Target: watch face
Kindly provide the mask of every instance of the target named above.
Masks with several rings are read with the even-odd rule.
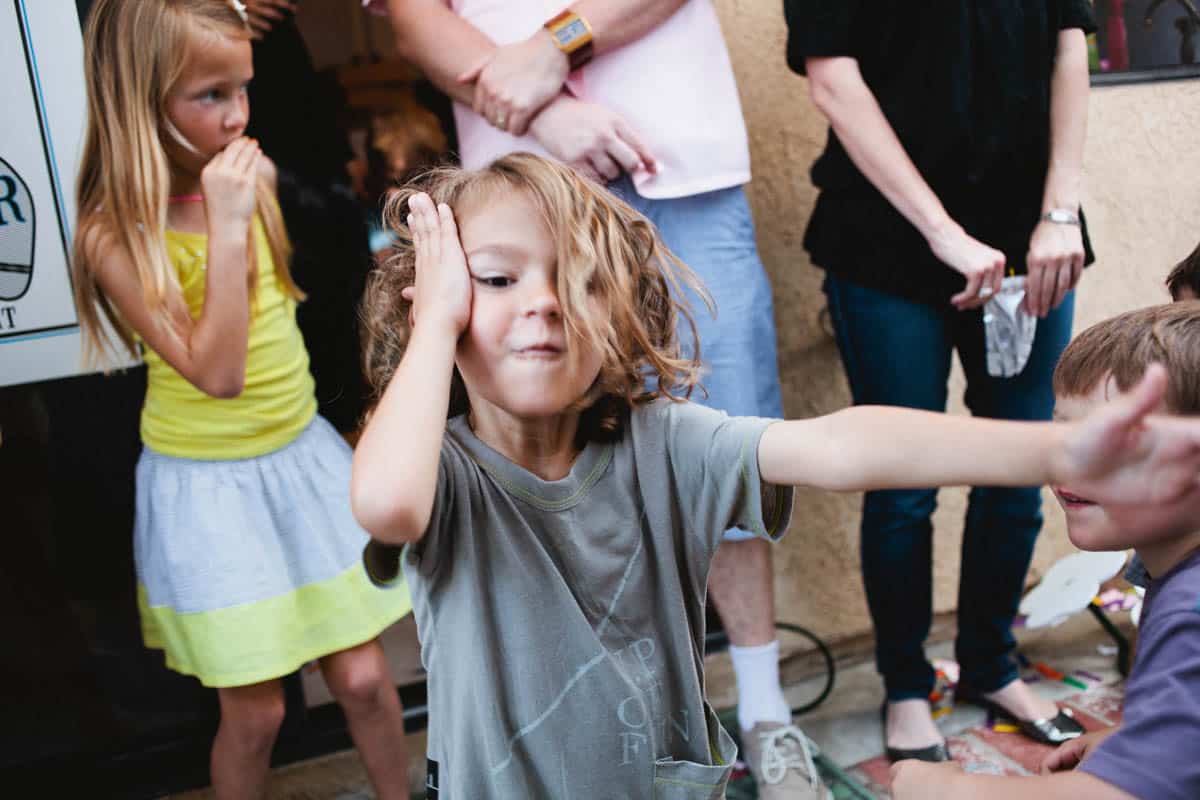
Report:
[[[555,36],[560,46],[567,46],[573,43],[577,39],[586,35],[588,31],[584,23],[579,19],[574,19],[569,23],[556,31]]]

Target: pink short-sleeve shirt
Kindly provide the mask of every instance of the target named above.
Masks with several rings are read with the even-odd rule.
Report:
[[[661,167],[657,175],[641,171],[631,176],[640,195],[651,198],[682,197],[743,184],[750,180],[750,161],[746,132],[731,63],[711,0],[689,0],[667,20],[640,39],[599,56],[569,77],[568,89],[579,98],[599,104],[619,114],[642,139]],[[528,39],[546,21],[571,4],[571,0],[448,0],[448,6],[499,45]],[[463,165],[475,169],[502,155],[522,149],[548,155],[532,136],[516,137],[494,128],[467,106],[453,104]]]

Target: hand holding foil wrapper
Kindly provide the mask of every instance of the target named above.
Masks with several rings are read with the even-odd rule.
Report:
[[[1000,291],[989,298],[982,311],[985,336],[988,374],[994,377],[1011,377],[1020,373],[1028,361],[1036,331],[1037,319],[1026,311],[1023,304],[1026,281],[1025,275],[1003,278]]]

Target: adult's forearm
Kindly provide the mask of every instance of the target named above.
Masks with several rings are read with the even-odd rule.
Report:
[[[456,79],[495,47],[494,42],[469,22],[460,17],[441,0],[387,0],[399,54],[417,65],[436,86],[457,99],[469,103],[473,93],[471,87],[460,85]],[[641,38],[675,13],[688,0],[582,0],[570,7],[585,18],[592,29],[594,53],[604,53]]]
[[[853,163],[899,212],[928,240],[933,240],[941,230],[954,224],[939,199],[915,166],[862,76],[857,61],[847,57],[807,59],[806,65],[813,101],[828,120]]]
[[[399,54],[418,67],[433,84],[457,101],[471,106],[474,93],[473,85],[459,83],[458,77],[475,66],[496,47],[492,40],[473,25],[456,14],[441,0],[389,0],[388,8]]]
[[[594,52],[598,54],[612,50],[641,38],[675,13],[689,0],[580,0],[570,8],[585,18],[592,29]]]
[[[1083,178],[1083,162],[1088,110],[1089,82],[1086,39],[1081,29],[1070,29],[1059,32],[1056,60],[1051,83],[1050,145],[1050,162],[1046,178],[1043,205],[1044,211],[1054,208],[1078,209],[1081,201]]]

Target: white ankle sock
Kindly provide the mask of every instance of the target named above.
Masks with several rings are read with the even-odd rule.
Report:
[[[730,645],[729,649],[736,678],[738,698],[737,715],[740,728],[746,732],[759,722],[776,722],[787,724],[791,722],[790,709],[781,689],[779,675],[779,641],[775,640],[765,645],[746,647]]]

